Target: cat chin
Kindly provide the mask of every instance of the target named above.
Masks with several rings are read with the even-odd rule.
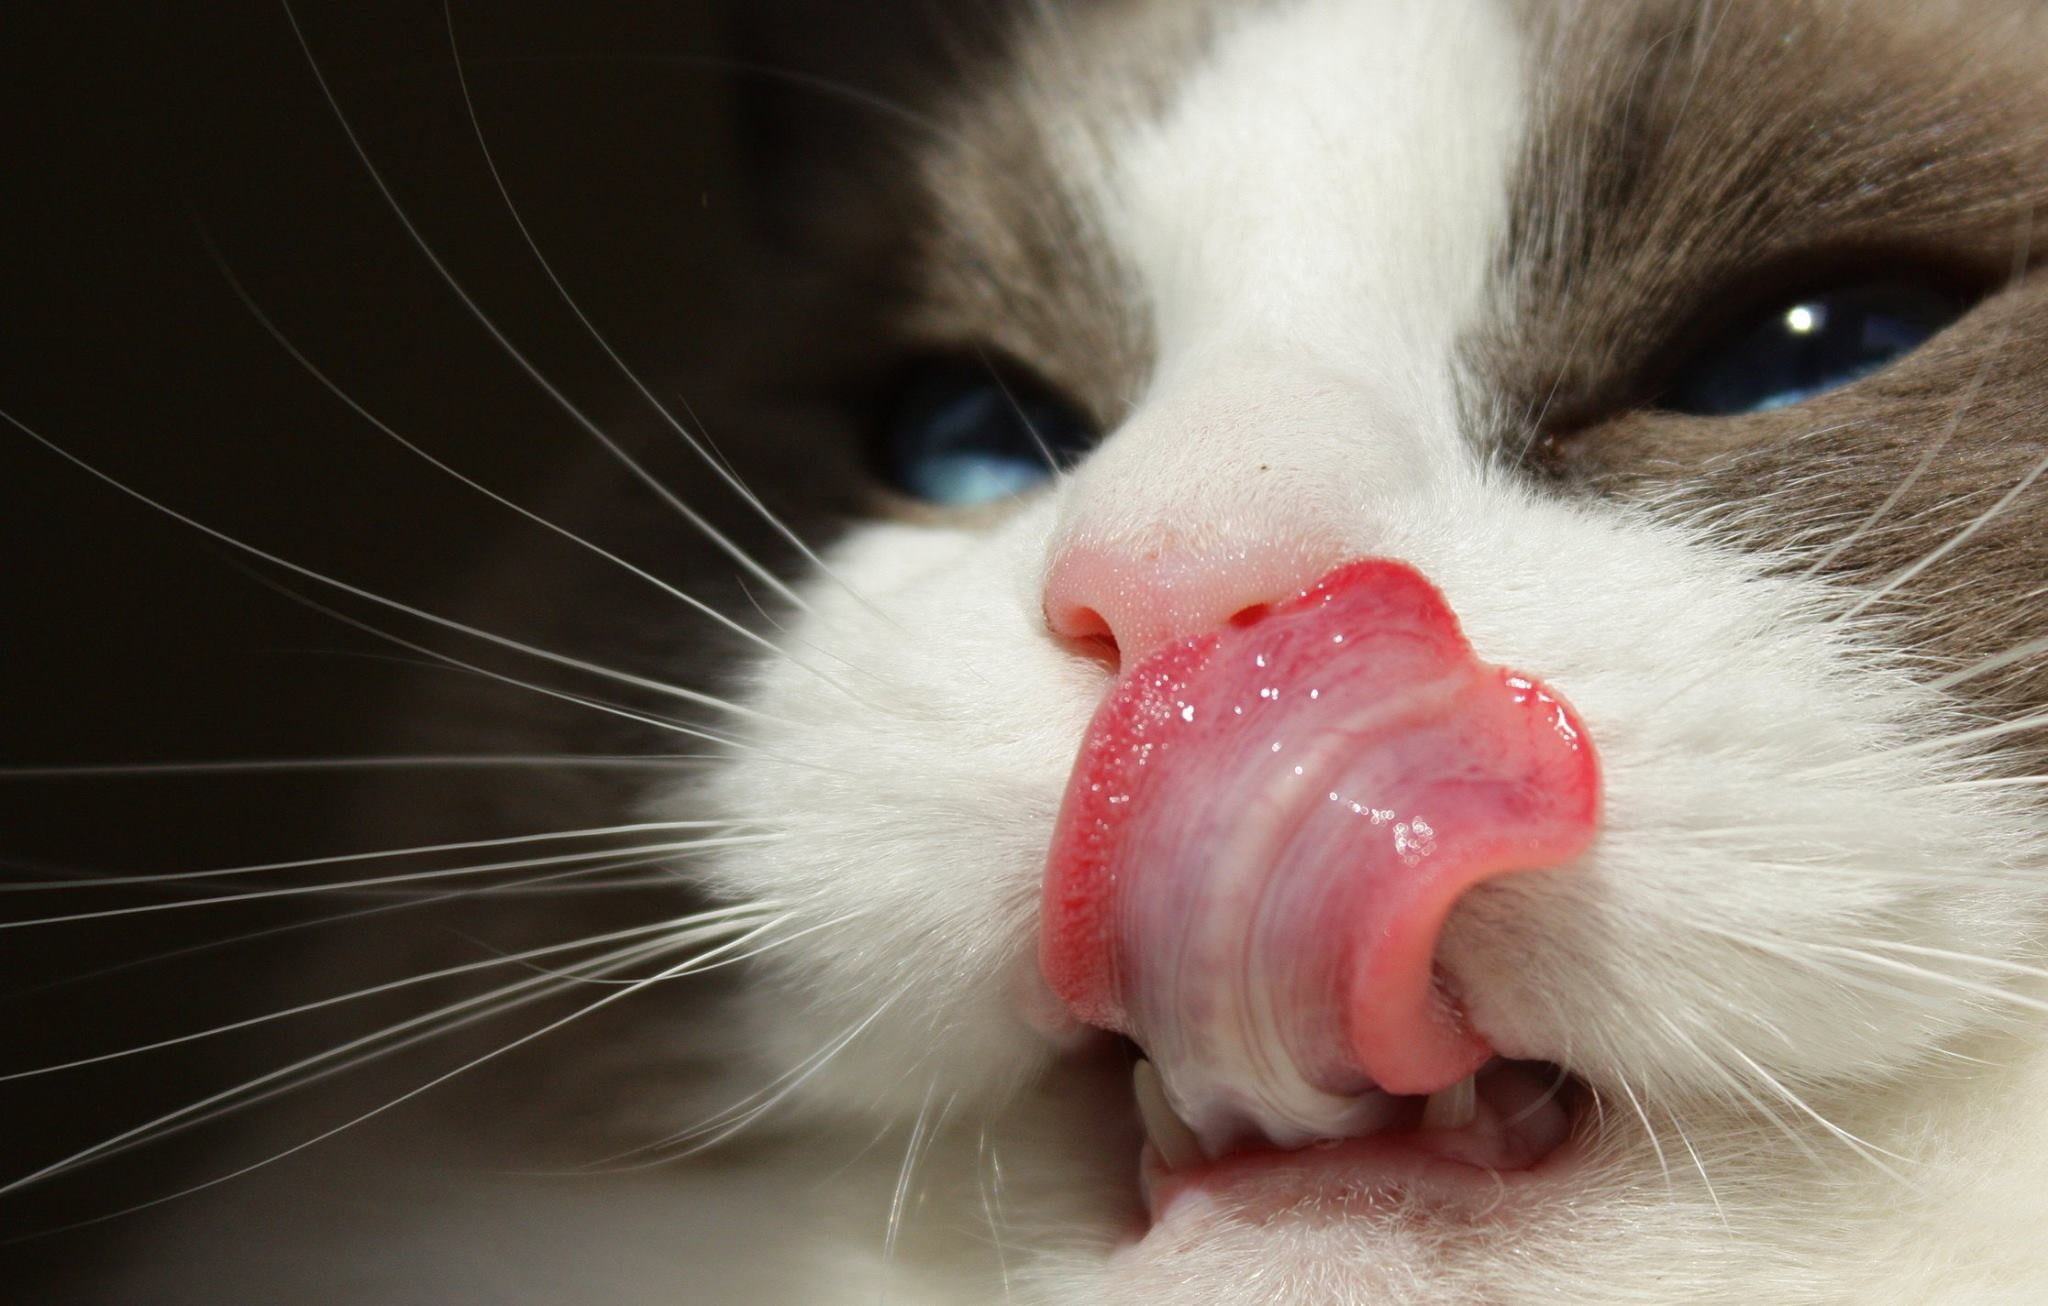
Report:
[[[1656,1142],[1618,1121],[1596,1122],[1569,1174],[1534,1184],[1504,1186],[1493,1203],[1447,1202],[1439,1193],[1387,1191],[1278,1204],[1260,1195],[1183,1205],[1155,1228],[1130,1225],[1091,1246],[1022,1265],[1010,1299],[1038,1306],[1241,1306],[1334,1306],[1363,1300],[1400,1306],[1466,1306],[1499,1301],[1536,1306],[1635,1306],[1650,1299],[1699,1306],[1922,1306],[1929,1301],[1979,1306],[2027,1300],[2034,1267],[2028,1232],[2048,1209],[2048,1200],[2029,1178],[2048,1157],[2048,1128],[2008,1108],[2048,1090],[2048,1061],[2023,1038],[1995,1034],[1967,1048],[2002,1069],[1937,1090],[1928,1077],[1850,1090],[1820,1105],[1890,1158],[1883,1167],[1844,1152],[1818,1166],[1750,1114],[1701,1101],[1659,1117]],[[1031,1125],[1014,1148],[998,1133],[995,1149],[1020,1159],[1009,1179],[1016,1194],[1071,1192],[1104,1180],[1082,1157],[1039,1146]],[[1079,1213],[1068,1198],[1047,1220],[1063,1228]]]

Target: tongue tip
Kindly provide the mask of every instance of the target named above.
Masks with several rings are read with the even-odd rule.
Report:
[[[1480,1036],[1465,1028],[1431,1030],[1425,1038],[1398,1041],[1385,1037],[1389,1031],[1383,1026],[1363,1041],[1355,1038],[1353,1052],[1359,1067],[1381,1091],[1398,1096],[1430,1096],[1473,1076],[1497,1054]]]

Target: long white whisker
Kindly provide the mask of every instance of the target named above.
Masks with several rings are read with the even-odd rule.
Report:
[[[252,544],[179,511],[129,485],[59,445],[2,408],[0,417],[43,447],[110,487],[205,535],[257,559],[356,598],[525,655],[669,697],[738,714],[759,717],[764,714],[724,700],[517,641],[378,594],[294,562]]]
[[[318,87],[355,156],[387,206],[422,255],[465,308],[516,365],[579,427],[602,445],[617,461],[669,506],[749,572],[800,608],[804,604],[783,582],[725,536],[646,469],[539,370],[485,312],[426,239],[372,160],[326,77],[289,0],[279,1]]]
[[[420,653],[434,664],[451,667],[479,677],[680,736],[743,751],[753,751],[793,766],[822,770],[834,770],[824,764],[793,759],[700,726],[636,710],[590,696],[557,689],[479,665],[416,642],[317,601],[281,585],[271,585],[277,592],[334,620],[398,646]],[[763,713],[753,712],[759,719],[787,722]]]
[[[1560,1094],[1570,1078],[1570,1073],[1560,1066],[1557,1073],[1542,1095],[1504,1122],[1504,1128],[1511,1129],[1533,1116],[1554,1100]]]
[[[843,921],[811,926],[788,934],[770,934],[791,919],[788,914],[756,925],[743,936],[697,958],[705,965],[691,973],[727,968],[780,949],[821,930],[832,928]],[[589,978],[526,963],[529,968],[541,973],[551,973],[579,985],[618,986],[640,983],[638,978],[619,980]],[[766,937],[766,941],[754,946],[755,941]],[[479,946],[489,946],[475,940]]]
[[[1726,1039],[1718,1039],[1725,1051],[1742,1062],[1755,1076],[1781,1099],[1815,1122],[1831,1135],[1848,1146],[1881,1172],[1902,1183],[1910,1182],[1879,1157],[1911,1165],[1912,1159],[1876,1146],[1829,1120],[1800,1096]]]
[[[508,889],[565,882],[615,869],[615,864],[603,863],[517,880],[508,885],[490,885],[451,890],[278,925],[154,953],[0,995],[0,999],[15,1000],[92,981],[139,968],[296,932],[333,926],[380,915],[497,894]]]
[[[603,864],[585,869],[575,876],[540,877],[511,884],[483,886],[474,891],[473,897],[498,901],[522,897],[542,897],[555,899],[635,892],[653,888],[675,889],[683,881],[674,870],[628,878],[606,873],[662,867],[666,858],[642,858]],[[419,890],[400,888],[350,890],[336,895],[342,898],[413,901],[438,895]]]
[[[894,1257],[916,1165],[922,1151],[922,1145],[930,1123],[937,1082],[935,1077],[928,1086],[905,1149],[905,1154],[891,1201],[884,1242],[883,1271],[885,1276],[891,1275],[894,1264]],[[886,1302],[888,1289],[885,1281],[882,1300]]]
[[[648,822],[433,844],[242,865],[201,871],[96,878],[83,884],[76,881],[0,884],[0,892],[136,885],[153,885],[422,856],[554,842],[684,830],[727,829],[749,824],[736,821],[672,821]]]
[[[868,1015],[820,1049],[754,1092],[696,1124],[649,1143],[606,1157],[575,1171],[580,1174],[629,1172],[662,1166],[713,1149],[757,1121],[795,1093],[895,1005],[898,995],[892,995]],[[620,1166],[614,1163],[655,1152],[664,1153],[651,1162]]]
[[[2048,981],[2048,968],[2020,962],[1889,940],[1861,940],[1860,948],[1877,948],[1925,958],[1951,961]]]
[[[687,769],[715,759],[707,754],[604,755],[600,754],[431,754],[335,757],[229,759],[218,761],[196,761],[0,767],[0,780],[49,780],[204,775],[335,772],[415,769]]]
[[[457,1077],[597,1011],[656,984],[696,972],[701,958],[692,958],[627,988],[621,989],[435,1077],[369,1110],[255,1163],[99,1219],[118,1218],[225,1183],[296,1154],[381,1115]],[[0,1188],[1,1196],[59,1171],[51,1166]],[[561,981],[547,975],[524,980],[524,985],[547,986],[544,996],[560,992]],[[654,950],[667,950],[668,943],[635,947],[621,964],[628,964]],[[74,1168],[75,1161],[57,1163],[64,1169]]]
[[[2048,651],[2048,635],[2023,643],[2000,654],[1988,657],[1966,668],[1935,680],[1931,686],[1937,690],[1949,689],[1982,675],[1994,672]]]
[[[403,978],[153,1042],[26,1070],[0,1073],[0,1083],[37,1077],[114,1061],[259,1026],[426,983],[588,948],[594,948],[658,933],[670,934],[665,943],[683,944],[708,941],[751,925],[748,917],[776,909],[772,904],[747,904],[541,947],[512,955],[496,956]]]
[[[877,93],[851,84],[783,67],[724,56],[609,52],[601,54],[537,54],[476,56],[466,60],[472,66],[558,65],[591,62],[646,65],[739,74],[779,82],[841,100],[844,104],[864,108],[908,126],[914,127],[938,140],[964,142],[964,138],[945,123]]]
[[[1005,1216],[1003,1212],[1002,1191],[1002,1173],[999,1158],[991,1146],[986,1121],[979,1135],[977,1155],[977,1176],[984,1216],[995,1252],[1004,1302],[1012,1301],[1012,1281],[1008,1253],[1004,1238]]]
[[[694,958],[627,989],[620,990],[431,1079],[371,1109],[263,1159],[155,1199],[34,1236],[42,1236],[117,1219],[224,1184],[293,1156],[384,1114],[438,1086],[536,1040],[572,1022],[661,981],[692,973]],[[93,1157],[80,1155],[0,1188],[0,1196],[74,1167]],[[549,977],[536,977],[525,982],[532,985],[561,984]],[[358,1063],[350,1062],[325,1073],[336,1073]],[[387,1054],[403,1044],[378,1050],[375,1055]],[[540,996],[550,996],[560,989],[550,988]],[[0,1240],[2,1246],[23,1239]],[[91,1156],[107,1155],[104,1151],[94,1151]],[[422,1038],[448,1031],[439,1029]],[[253,1102],[235,1103],[239,1109]],[[637,956],[645,949],[633,949]]]
[[[1916,795],[1938,794],[1956,790],[1967,790],[2013,788],[2035,788],[2048,786],[2048,776],[2033,775],[2016,777],[1993,777],[1965,780],[1945,781],[1904,791]]]
[[[484,131],[465,68],[465,61],[457,36],[452,0],[444,0],[443,9],[458,85],[479,150],[508,213],[539,267],[574,317],[625,378],[673,432],[729,486],[748,507],[798,551],[810,565],[874,613],[889,618],[849,584],[751,490],[723,458],[716,456],[660,399],[601,332],[571,292],[541,248],[512,195]],[[770,578],[770,583],[785,600],[806,607],[791,588]]]
[[[1946,735],[1927,738],[1890,750],[1890,756],[1911,756],[1932,751],[1944,751],[2048,727],[2048,711]],[[1853,758],[1810,769],[1801,774],[1806,778],[1823,778],[1862,765],[1861,759]]]
[[[246,902],[329,894],[355,889],[380,887],[403,882],[427,882],[499,871],[575,864],[629,855],[650,854],[676,855],[713,849],[769,843],[787,837],[779,834],[763,834],[577,853],[508,861],[327,884],[297,886],[51,916],[25,920],[0,921],[0,932]]]
[[[1995,363],[2003,353],[2017,327],[2018,317],[2008,321],[1987,350],[1939,437],[1931,443],[1911,470],[1870,514],[1809,566],[1804,574],[1811,576],[1819,573],[1882,522],[1933,464],[1958,433],[1964,417],[1974,405]],[[2030,256],[2031,212],[2017,242],[2009,282],[2016,285],[2025,273]]]
[[[97,1159],[102,1159],[289,1092],[479,1021],[563,991],[562,982],[542,975],[429,1012],[313,1056],[162,1116],[0,1187],[2,1196]],[[433,1079],[376,1108],[268,1158],[207,1181],[131,1207],[36,1234],[0,1240],[0,1247],[115,1219],[225,1183],[304,1150],[383,1113],[451,1079],[596,1010],[652,985],[723,964],[706,962],[735,945],[729,943],[675,965],[660,974],[604,998]],[[617,968],[677,946],[670,940],[632,945],[588,963],[596,974],[599,967]],[[393,1042],[392,1036],[423,1025],[430,1028]],[[437,1026],[432,1022],[464,1011],[461,1019]],[[299,1071],[315,1067],[316,1073],[292,1080]],[[351,1057],[345,1054],[365,1048],[371,1049]]]
[[[533,999],[533,990],[544,990],[540,997],[559,990],[559,982],[546,977],[529,977],[484,994],[469,997],[340,1044],[188,1104],[0,1185],[0,1196],[19,1191],[94,1160],[110,1156],[286,1092],[301,1088],[421,1041],[452,1031],[470,1020],[487,1018]],[[661,950],[665,944],[639,943],[593,960],[592,965],[624,964]],[[394,1037],[424,1026],[434,1027],[394,1042]],[[448,1017],[465,1015],[463,1023],[443,1024]],[[306,1070],[319,1072],[302,1078],[293,1078]],[[130,1213],[122,1210],[102,1219]]]
[[[1976,981],[1891,958],[1876,955],[1862,949],[1818,944],[1800,945],[1812,952],[1833,956],[1858,965],[1911,977],[2037,1012],[2048,1013],[2048,1000],[2039,999],[1991,984]]]
[[[1897,572],[1875,591],[1862,597],[1843,614],[1842,620],[1851,620],[1920,575],[1966,543],[2018,501],[2048,470],[2048,456],[2039,461],[2004,495],[1965,526],[1914,563]]]
[[[216,264],[239,300],[276,344],[327,391],[369,425],[433,467],[494,502],[634,576],[742,638],[776,656],[795,661],[784,649],[679,587],[480,482],[398,432],[335,382],[294,343],[258,304],[209,239],[208,246]]]
[[[1719,1219],[1724,1228],[1732,1232],[1732,1227],[1700,1153],[1682,1124],[1674,1113],[1667,1110],[1665,1114],[1678,1134],[1700,1176]]]
[[[1590,315],[1575,334],[1554,377],[1553,382],[1531,421],[1525,408],[1525,430],[1515,457],[1508,470],[1511,475],[1520,473],[1531,453],[1538,445],[1548,415],[1563,383],[1577,359],[1583,345],[1598,318]]]
[[[1814,974],[1823,976],[1839,987],[1876,996],[1889,1003],[1907,1002],[1926,1007],[1946,1006],[1939,997],[1918,986],[1910,988],[1887,982],[1858,970],[1822,961],[1823,956],[1835,955],[1863,967],[1934,981],[1937,985],[2027,1005],[2028,999],[1991,986],[1975,984],[1956,976],[1891,961],[1854,949],[1796,941],[1779,943],[1762,937],[1748,936],[1698,921],[1693,927],[1743,946],[1770,954]]]
[[[1817,1166],[1825,1168],[1826,1162],[1812,1147],[1801,1132],[1771,1109],[1738,1073],[1718,1059],[1707,1055],[1696,1040],[1679,1028],[1668,1015],[1660,1012],[1656,1014],[1659,1023],[1694,1054],[1698,1061],[1748,1104],[1763,1119],[1768,1121],[1789,1141]]]
[[[1624,1076],[1616,1075],[1616,1081],[1644,1128],[1645,1134],[1654,1152],[1667,1189],[1673,1186],[1672,1173],[1664,1150],[1656,1129],[1633,1088]]]

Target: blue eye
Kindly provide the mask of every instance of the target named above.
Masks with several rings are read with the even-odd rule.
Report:
[[[1052,479],[1055,467],[1068,468],[1096,442],[1090,423],[1070,406],[1030,383],[1001,376],[980,362],[946,361],[923,365],[907,380],[886,420],[879,449],[881,474],[896,489],[919,500],[946,507],[970,507],[1013,496]]]
[[[1960,298],[1923,286],[1877,282],[1804,297],[1746,325],[1690,359],[1677,373],[1658,407],[1698,416],[1727,416],[1768,411],[1799,402],[1852,383],[1913,351],[1960,316],[1967,305]]]

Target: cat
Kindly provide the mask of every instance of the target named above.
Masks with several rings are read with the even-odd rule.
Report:
[[[105,1301],[593,1302],[1501,1306],[1507,1303],[2011,1304],[2048,1297],[2048,1123],[2040,933],[2048,904],[2039,732],[2048,721],[2041,282],[2030,229],[2048,180],[2048,14],[2022,0],[1111,0],[1008,7],[987,30],[956,14],[879,73],[860,16],[795,8],[758,20],[806,109],[755,120],[769,235],[688,367],[691,416],[591,460],[538,515],[695,550],[687,598],[551,537],[501,556],[459,621],[601,669],[552,700],[480,677],[435,692],[472,747],[636,756],[662,767],[381,783],[364,801],[392,837],[447,842],[449,811],[518,813],[525,829],[615,830],[602,857],[675,877],[601,902],[488,894],[392,916],[303,960],[327,981],[448,974],[371,1000],[393,1040],[530,996],[508,1020],[455,1029],[266,1123],[245,1154],[269,1163],[137,1216],[92,1291]],[[532,680],[532,661],[463,646],[488,674]],[[688,487],[686,524],[633,473]]]

